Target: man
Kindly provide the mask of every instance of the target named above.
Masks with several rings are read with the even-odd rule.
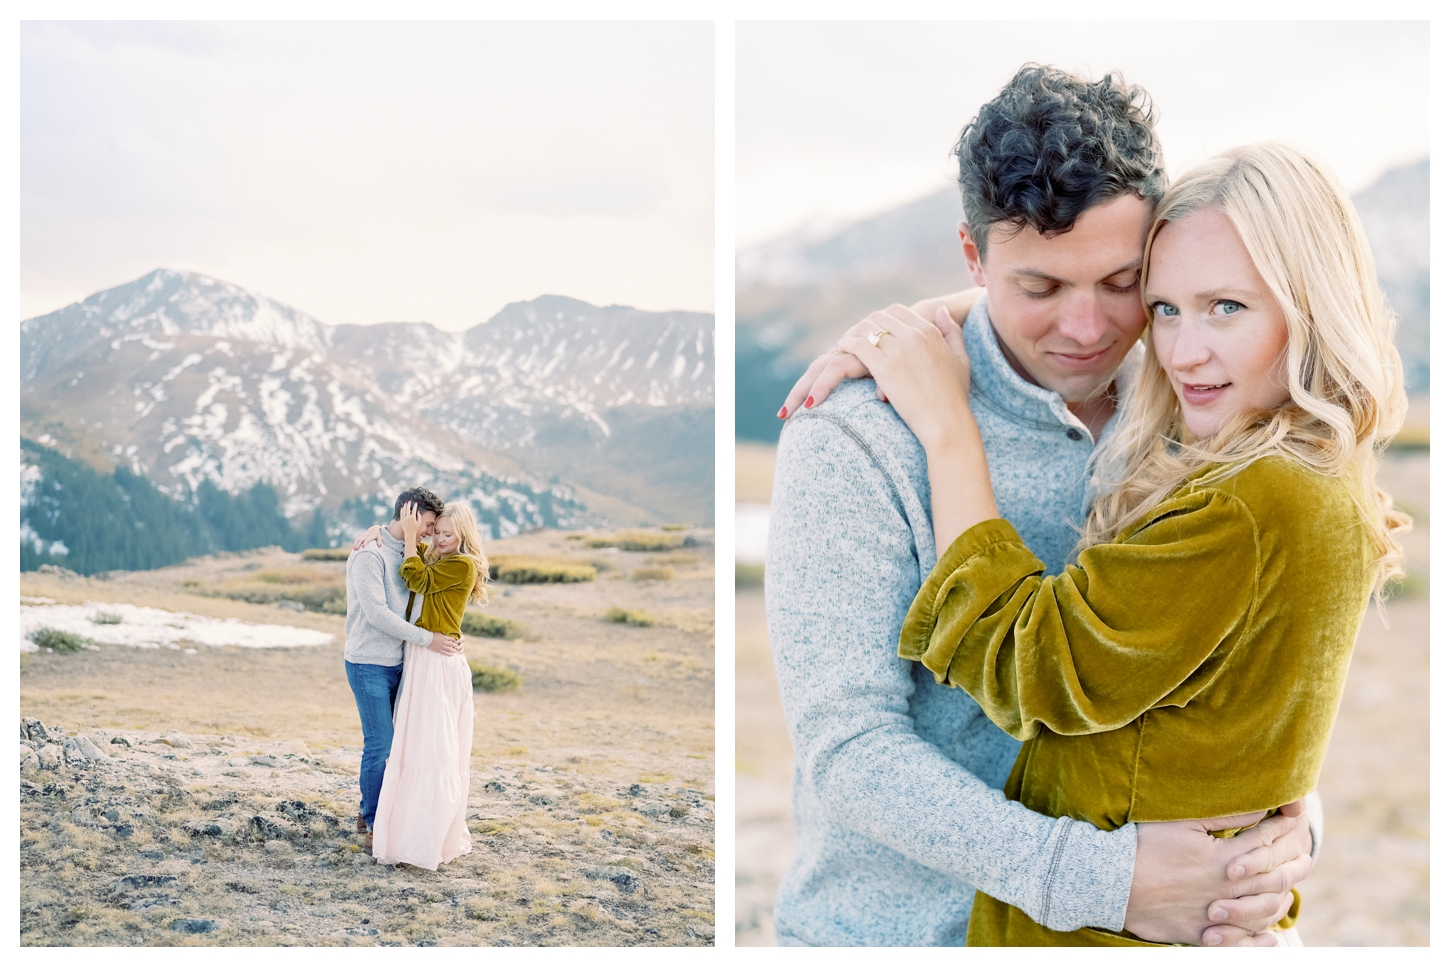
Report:
[[[815,402],[834,378],[853,373],[848,356],[819,359],[792,397],[813,396],[783,431],[777,458],[766,579],[768,620],[781,694],[796,757],[793,804],[797,854],[781,885],[775,912],[777,937],[787,945],[961,945],[975,889],[992,894],[1053,929],[1129,930],[1146,940],[1214,944],[1274,942],[1264,931],[1288,909],[1290,887],[1308,872],[1312,843],[1302,803],[1233,840],[1209,837],[1204,830],[1233,823],[1140,823],[1112,831],[1031,812],[999,792],[1019,749],[963,691],[938,686],[924,667],[897,658],[897,636],[907,608],[936,559],[924,454],[918,442],[867,380],[844,384],[822,403]],[[957,148],[966,221],[958,229],[970,273],[986,293],[972,307],[961,334],[971,361],[972,405],[985,441],[997,504],[1035,553],[1055,571],[1067,561],[1091,498],[1090,459],[1112,424],[1139,360],[1143,318],[1136,280],[1150,214],[1165,185],[1162,157],[1142,91],[1112,77],[1090,84],[1055,69],[1027,66],[965,128]],[[963,300],[950,297],[914,307],[924,316]]]
[[[401,513],[408,504],[418,509],[422,523],[419,536],[430,536],[437,518],[444,508],[443,500],[425,488],[412,488],[397,495],[392,522],[380,532],[378,541],[354,550],[348,559],[346,571],[347,600],[345,670],[358,707],[364,738],[360,775],[361,802],[356,825],[368,849],[372,847],[372,826],[393,737],[393,711],[402,672],[404,645],[408,643],[448,656],[462,651],[460,640],[422,629],[408,620],[409,592],[399,573],[404,551]]]

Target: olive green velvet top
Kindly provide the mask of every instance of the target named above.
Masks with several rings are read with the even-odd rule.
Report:
[[[417,624],[424,629],[457,638],[461,636],[461,621],[477,575],[477,562],[467,555],[455,554],[443,558],[429,566],[417,555],[405,557],[400,568],[400,575],[410,591],[425,595]]]
[[[1191,479],[1117,540],[1083,550],[1076,565],[1050,577],[1005,519],[986,520],[963,533],[939,560],[908,612],[900,637],[900,656],[922,662],[941,682],[966,689],[1000,727],[1025,743],[1004,789],[1008,797],[1049,816],[1069,816],[1110,830],[1131,822],[1206,818],[1274,808],[1314,790],[1342,692],[1355,637],[1370,598],[1374,550],[1352,499],[1353,479],[1327,477],[1280,456],[1262,458],[1227,479],[1203,486]],[[975,945],[1133,945],[1145,943],[1130,934],[1088,929],[1062,934],[1040,926],[1020,911],[978,892],[969,924],[968,943]]]

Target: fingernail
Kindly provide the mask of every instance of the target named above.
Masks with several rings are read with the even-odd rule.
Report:
[[[1229,872],[1230,879],[1237,879],[1243,876],[1245,872],[1245,868],[1241,865],[1235,865]]]
[[[778,412],[776,416],[780,419],[785,419],[787,415],[787,408],[783,405]]]
[[[1210,920],[1222,921],[1227,919],[1227,912],[1224,908],[1215,907],[1210,912]]]
[[[803,405],[807,408],[813,407],[814,403],[814,396],[808,396]]]
[[[1222,936],[1215,934],[1205,937],[1205,946],[1216,946],[1222,943]]]

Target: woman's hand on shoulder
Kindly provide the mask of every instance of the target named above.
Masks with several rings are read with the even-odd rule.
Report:
[[[369,543],[374,542],[381,544],[380,536],[381,530],[380,525],[375,524],[356,537],[351,548],[355,551],[360,549]]]
[[[903,306],[894,306],[885,311],[874,313],[849,331],[838,344],[841,349],[860,360],[876,381],[879,396],[889,402],[923,443],[949,436],[969,416],[970,362],[959,334],[952,338],[956,328],[946,308],[937,308],[937,318],[930,323]]]
[[[837,346],[830,351],[817,357],[793,386],[777,416],[786,420],[801,407],[812,408],[825,400],[842,380],[862,378],[872,375],[861,359],[842,349],[839,340]],[[904,309],[936,325],[952,344],[960,344],[962,323],[983,290],[974,288],[947,295],[921,300],[908,307],[893,305],[883,312]],[[878,386],[876,396],[882,400],[887,400]],[[946,316],[939,315],[941,308],[946,310]]]

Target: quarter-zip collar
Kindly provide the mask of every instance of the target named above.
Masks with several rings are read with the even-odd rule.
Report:
[[[972,395],[1008,417],[1029,425],[1050,429],[1060,427],[1075,428],[1088,440],[1093,439],[1085,424],[1069,410],[1067,404],[1058,393],[1029,382],[1017,373],[1005,356],[989,316],[986,297],[976,300],[963,326],[963,340],[972,364]],[[1140,367],[1144,350],[1142,343],[1137,342],[1119,366],[1114,378],[1118,401],[1115,411],[1098,438],[1099,445],[1114,428]]]

